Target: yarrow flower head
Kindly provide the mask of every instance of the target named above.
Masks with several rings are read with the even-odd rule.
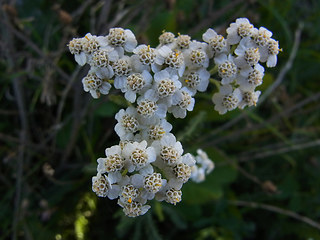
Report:
[[[108,41],[111,46],[118,47],[122,47],[125,51],[130,52],[134,51],[133,50],[137,45],[137,41],[134,34],[133,34],[131,30],[127,29],[125,30],[121,28],[111,28],[107,37]]]
[[[120,190],[119,184],[117,183],[121,183],[123,181],[120,173],[116,172],[117,173],[112,173],[108,175],[102,175],[98,172],[97,176],[92,177],[92,190],[100,197],[106,197],[106,196],[110,199],[114,199],[118,197]]]
[[[139,122],[138,122],[136,109],[130,107],[125,110],[121,109],[115,116],[115,118],[118,122],[115,127],[115,130],[119,137],[124,140],[128,140],[133,138],[133,134],[137,132],[139,130],[140,126]]]
[[[153,141],[162,139],[162,138],[172,130],[172,125],[165,119],[161,119],[155,116],[153,118],[149,119],[149,124],[141,131],[142,139],[145,139],[151,144]]]
[[[206,70],[203,68],[201,68],[197,70],[186,70],[184,74],[180,79],[180,82],[181,80],[183,86],[187,87],[187,89],[193,94],[191,95],[195,95],[197,91],[204,92],[206,91],[209,83],[210,73]]]
[[[193,167],[195,163],[195,159],[189,152],[181,157],[177,163],[173,168],[173,172],[177,180],[183,183],[187,182],[191,176],[192,170],[192,165]]]
[[[254,68],[255,69],[250,68],[246,68],[240,71],[239,78],[238,76],[237,83],[241,86],[239,87],[245,90],[254,90],[257,86],[261,85],[263,81],[264,69],[260,64],[256,64]]]
[[[207,53],[208,47],[209,46],[205,43],[196,41],[192,41],[189,45],[189,48],[184,51],[183,53],[185,61],[186,66],[188,66],[188,69],[192,69],[207,68],[209,64],[209,58]]]
[[[221,35],[218,35],[213,29],[209,28],[202,36],[203,40],[209,44],[209,51],[210,55],[208,56],[212,57],[222,53],[228,53],[229,51],[229,46],[226,39]]]
[[[100,96],[100,94],[108,94],[110,89],[111,89],[111,85],[106,79],[102,79],[98,77],[96,73],[94,71],[90,71],[87,75],[87,76],[82,79],[82,83],[83,85],[84,91],[89,92],[93,98],[99,98]]]
[[[235,89],[234,91],[231,85],[224,85],[220,87],[220,92],[213,95],[212,100],[215,105],[215,110],[222,114],[226,113],[228,111],[235,110],[233,109],[237,108],[242,99],[242,95],[240,89]]]
[[[164,165],[173,166],[177,163],[181,156],[183,152],[183,149],[181,144],[178,140],[177,142],[176,139],[174,135],[170,133],[161,138],[161,140],[154,141],[152,144],[159,157],[157,161],[160,165]]]
[[[192,180],[193,181],[198,183],[204,181],[206,175],[211,173],[214,168],[214,164],[211,159],[210,160],[208,156],[202,149],[198,149],[197,152],[198,155],[195,158],[196,164],[192,166],[191,178]]]
[[[127,100],[132,103],[136,101],[136,98],[137,94],[141,94],[147,90],[151,85],[152,81],[152,77],[150,73],[149,72],[144,70],[142,73],[132,73],[128,76],[124,78],[119,78],[118,86],[117,87],[126,95],[124,95]]]
[[[254,27],[249,21],[247,18],[238,18],[235,23],[231,23],[229,28],[227,28],[226,32],[228,33],[228,37],[227,40],[229,43],[230,44],[236,44],[240,42],[241,38],[250,37],[253,35]]]
[[[92,190],[99,197],[107,197],[111,199],[118,199],[118,205],[122,208],[125,215],[129,217],[137,217],[145,214],[150,208],[148,201],[154,199],[175,205],[182,201],[182,186],[190,180],[198,183],[204,181],[214,168],[214,164],[206,153],[199,149],[196,156],[185,152],[181,143],[172,132],[172,126],[167,119],[169,113],[175,118],[185,118],[188,112],[193,111],[197,92],[214,91],[212,96],[213,108],[220,114],[224,114],[237,108],[241,109],[257,105],[261,91],[255,89],[263,83],[265,67],[274,67],[277,62],[277,55],[281,52],[278,41],[272,38],[272,32],[263,27],[255,28],[247,18],[239,18],[226,29],[227,35],[223,36],[210,28],[202,35],[202,41],[193,40],[189,35],[178,33],[176,37],[174,33],[164,31],[159,37],[159,45],[155,47],[138,43],[135,36],[131,30],[117,27],[111,28],[106,36],[97,36],[87,33],[83,38],[74,38],[69,42],[68,47],[76,62],[81,66],[88,64],[89,71],[82,81],[84,91],[89,93],[94,99],[110,93],[123,93],[127,108],[119,110],[115,115],[116,124],[114,129],[120,140],[118,144],[105,148],[105,156],[97,158],[97,174],[92,177]],[[208,84],[214,83],[213,87]]]
[[[176,40],[177,47],[182,49],[186,49],[190,47],[189,46],[191,42],[191,37],[188,35],[180,35],[180,33]]]
[[[173,50],[168,47],[166,45],[162,47],[158,49],[158,54],[155,60],[155,62],[159,65],[164,65],[170,73],[174,73],[179,75],[181,77],[185,69],[185,61],[182,52],[179,50]]]
[[[150,208],[150,206],[148,205],[143,205],[142,203],[134,201],[130,203],[124,203],[120,201],[118,201],[118,203],[122,208],[123,206],[123,212],[124,212],[126,216],[131,217],[137,217],[145,214]]]
[[[238,57],[234,60],[239,68],[243,68],[255,66],[259,61],[260,60],[260,56],[259,47],[249,38],[243,38],[240,42],[236,50],[235,51],[235,55],[236,53]]]
[[[170,112],[177,118],[185,118],[187,113],[187,111],[192,111],[194,107],[195,101],[195,100],[192,96],[193,94],[188,88],[184,87],[183,88],[177,91],[173,96],[172,101],[172,105],[170,109],[169,107],[169,112]]]
[[[100,158],[97,160],[98,164],[97,171],[102,174],[106,172],[111,173],[109,172],[113,172],[120,171],[124,166],[124,159],[122,155],[122,151],[120,146],[119,145],[115,145],[110,148],[107,148],[105,151],[106,154],[106,158]]]
[[[170,32],[166,32],[164,31],[159,37],[160,46],[164,45],[168,45],[174,43],[176,39],[175,40],[175,36],[174,34]]]
[[[147,147],[147,143],[145,140],[141,142],[137,142],[129,143],[124,147],[123,153],[124,151],[124,156],[126,159],[126,168],[127,168],[129,172],[133,172],[136,168],[138,170],[142,168],[155,161],[156,160],[156,156],[155,151],[153,147]]]
[[[221,78],[222,78],[221,83],[224,84],[230,84],[237,76],[238,71],[237,66],[234,61],[234,57],[233,56],[229,54],[228,56],[224,54],[221,54],[215,58],[215,63],[217,64],[218,68],[218,73]]]

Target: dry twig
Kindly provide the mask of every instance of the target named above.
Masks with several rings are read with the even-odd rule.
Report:
[[[237,206],[254,208],[261,209],[277,213],[293,218],[297,220],[305,223],[319,230],[320,230],[320,224],[307,217],[298,214],[298,213],[285,209],[271,205],[264,204],[255,202],[239,201],[228,201],[229,204]]]

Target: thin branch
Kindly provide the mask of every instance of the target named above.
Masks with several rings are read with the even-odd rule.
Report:
[[[68,144],[65,148],[65,150],[64,154],[61,159],[61,163],[64,164],[71,154],[74,147],[78,138],[79,130],[81,126],[82,122],[82,120],[86,115],[88,108],[89,104],[88,100],[85,105],[80,101],[81,91],[82,93],[79,83],[75,88],[73,99],[73,120],[71,133]]]
[[[263,183],[255,176],[251,174],[244,169],[236,163],[238,162],[229,158],[229,156],[223,151],[217,148],[215,148],[215,152],[216,151],[221,155],[223,156],[226,161],[222,163],[229,164],[239,171],[242,175],[253,182],[257,184],[261,187],[263,187]],[[219,164],[220,166],[223,164]]]
[[[23,92],[21,88],[21,79],[15,77],[12,82],[14,93],[15,98],[18,110],[20,123],[21,127],[20,129],[19,136],[20,144],[18,148],[18,153],[16,161],[16,179],[15,194],[12,225],[13,225],[12,239],[15,240],[18,238],[18,225],[21,218],[21,198],[23,190],[22,186],[23,184],[23,172],[24,164],[27,158],[25,151],[25,145],[28,141],[29,131],[29,123],[28,121]],[[8,16],[4,12],[4,23],[7,33],[4,37],[5,37],[7,51],[5,51],[6,57],[5,55],[8,65],[8,73],[13,73],[16,69],[16,64],[13,47],[14,41],[14,37],[9,30],[10,26]]]
[[[204,29],[211,26],[214,21],[225,14],[229,10],[234,8],[241,3],[245,1],[243,0],[234,0],[225,6],[221,9],[217,11],[212,11],[210,15],[199,23],[189,31],[189,35],[193,35],[198,32],[199,32],[200,29]]]
[[[247,156],[239,156],[238,158],[238,162],[243,162],[256,159],[260,159],[272,156],[290,152],[295,151],[301,150],[314,147],[320,146],[320,139],[316,139],[318,140],[303,143],[301,144],[296,144],[292,146],[285,147],[276,149],[273,149],[269,151],[262,152],[252,155],[254,154],[251,154]]]
[[[106,31],[102,33],[106,33],[107,32],[107,28],[108,29],[117,25],[119,25],[119,22],[125,17],[127,13],[130,13],[129,9],[124,9],[120,11],[119,11],[115,17],[114,17],[112,22],[108,23],[107,27],[106,27]]]
[[[26,148],[27,151],[38,152],[43,151],[41,150],[47,151],[47,152],[51,150],[50,148],[46,146],[49,141],[51,138],[50,139],[42,141],[41,143],[34,143],[29,141],[24,144]],[[8,135],[4,134],[0,132],[0,141],[2,141],[10,143],[23,144],[23,143],[21,140],[21,139]],[[56,149],[57,153],[62,153],[57,150]]]
[[[83,1],[80,7],[75,10],[71,15],[73,19],[74,22],[78,22],[78,18],[79,20],[80,18],[88,8],[89,6],[93,1],[94,0],[85,0],[87,1]]]
[[[271,205],[264,204],[255,202],[239,201],[228,201],[229,204],[242,207],[248,207],[252,208],[261,209],[277,213],[293,218],[297,220],[305,223],[319,230],[320,230],[320,224],[309,218],[301,215],[295,212],[285,209],[281,208]]]
[[[57,116],[56,118],[55,125],[59,125],[61,120],[62,114],[65,104],[68,94],[74,84],[74,82],[78,79],[80,71],[81,70],[81,74],[84,70],[82,68],[82,71],[80,67],[81,66],[77,66],[75,70],[69,80],[67,85],[64,90],[62,94],[61,99],[58,106]]]
[[[5,23],[6,27],[19,39],[32,49],[35,52],[43,59],[45,64],[48,64],[53,67],[60,76],[67,81],[69,80],[70,76],[66,73],[59,67],[51,61],[50,56],[46,55],[30,38],[23,33],[17,30],[13,27],[12,27],[10,23],[6,22]]]
[[[99,16],[96,28],[98,33],[99,33],[104,29],[108,19],[111,8],[112,0],[105,0]]]

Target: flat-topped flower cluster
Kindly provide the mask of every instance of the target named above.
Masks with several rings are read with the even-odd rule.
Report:
[[[256,105],[261,92],[254,89],[262,83],[264,69],[258,62],[265,62],[268,67],[276,66],[279,49],[278,42],[271,38],[272,33],[263,27],[256,29],[246,18],[240,18],[227,29],[227,37],[218,34],[212,29],[208,29],[203,35],[203,42],[193,40],[187,35],[175,35],[170,32],[163,32],[159,38],[159,45],[155,48],[145,45],[138,45],[134,35],[129,29],[111,28],[107,36],[95,36],[88,33],[82,38],[73,38],[68,46],[76,61],[81,66],[89,64],[91,69],[82,80],[84,90],[90,93],[93,98],[108,94],[112,86],[122,92],[131,106],[126,109],[122,109],[114,116],[117,121],[115,130],[120,139],[119,144],[106,149],[104,157],[98,159],[97,175],[92,178],[92,189],[99,196],[117,200],[126,215],[133,218],[146,213],[150,207],[146,201],[153,199],[175,204],[182,200],[181,186],[190,179],[199,183],[214,169],[214,164],[202,150],[197,150],[197,157],[184,152],[181,144],[171,132],[173,126],[165,120],[167,113],[172,113],[175,118],[185,118],[188,111],[193,111],[196,93],[206,91],[212,75],[216,75],[220,81],[211,79],[218,87],[219,91],[213,95],[214,109],[223,114],[238,107],[242,107]]]

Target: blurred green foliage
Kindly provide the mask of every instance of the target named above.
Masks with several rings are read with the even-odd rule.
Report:
[[[254,0],[250,1],[238,0],[221,1],[199,0],[176,0],[88,1],[72,0],[68,1],[23,0],[14,2],[1,1],[0,116],[0,153],[2,157],[0,172],[1,209],[0,214],[0,239],[194,239],[198,240],[265,239],[320,239],[319,225],[313,227],[308,220],[319,224],[320,218],[320,153],[319,148],[320,116],[320,88],[318,71],[320,64],[320,2],[316,0],[301,1],[295,0]],[[115,201],[96,197],[91,191],[91,178],[96,172],[96,159],[104,154],[105,148],[117,143],[118,139],[113,130],[115,123],[114,114],[128,103],[114,91],[107,97],[95,101],[82,91],[81,80],[87,70],[78,68],[66,45],[72,37],[82,36],[88,32],[99,35],[107,33],[110,27],[119,26],[132,29],[141,43],[149,43],[153,46],[157,46],[157,38],[164,29],[175,33],[190,34],[199,40],[203,32],[210,26],[222,34],[230,23],[238,17],[247,17],[257,27],[263,26],[271,30],[283,49],[276,68],[267,70],[261,90],[265,91],[276,81],[280,71],[286,64],[291,53],[299,23],[304,23],[297,55],[279,87],[256,109],[237,110],[221,116],[213,110],[211,99],[215,87],[210,85],[209,92],[197,95],[195,109],[186,119],[170,121],[176,134],[187,152],[195,153],[197,148],[204,148],[217,167],[202,184],[188,183],[183,187],[183,201],[175,206],[164,203],[153,202],[152,209],[144,216],[134,219],[125,217]]]

